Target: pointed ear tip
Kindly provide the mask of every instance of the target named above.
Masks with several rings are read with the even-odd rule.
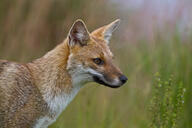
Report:
[[[83,20],[82,19],[78,19],[73,23],[76,24],[85,24]]]
[[[120,24],[121,20],[120,19],[116,19],[114,22],[114,23],[119,24]]]

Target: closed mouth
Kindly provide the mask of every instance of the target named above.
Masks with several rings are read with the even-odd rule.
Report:
[[[95,82],[103,85],[111,88],[117,88],[121,86],[116,85],[118,86],[107,84],[109,83],[104,82],[101,78],[97,76],[93,76],[93,78]]]

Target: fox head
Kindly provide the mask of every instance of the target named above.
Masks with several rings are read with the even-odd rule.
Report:
[[[113,22],[98,29],[97,29],[91,33],[89,33],[83,21],[81,20],[77,20],[72,26],[68,35],[68,41],[67,41],[69,49],[69,54],[67,66],[67,70],[68,70],[72,77],[72,81],[75,83],[82,83],[82,84],[93,81],[98,83],[112,88],[116,88],[121,86],[122,85],[127,81],[127,77],[120,71],[120,69],[113,64],[113,55],[108,46],[110,38],[111,38],[112,34],[119,24],[121,20],[116,20]]]

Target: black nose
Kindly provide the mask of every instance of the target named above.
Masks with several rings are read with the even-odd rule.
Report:
[[[123,75],[119,77],[120,81],[124,84],[128,79],[126,76]]]

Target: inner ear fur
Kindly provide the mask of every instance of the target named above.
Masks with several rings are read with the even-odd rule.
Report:
[[[69,39],[69,45],[72,46],[77,45],[75,44],[80,44],[81,46],[86,45],[87,45],[87,43],[90,38],[89,33],[85,24],[81,19],[79,19],[75,21],[71,28],[69,32],[69,37],[68,35]]]
[[[109,24],[99,28],[92,32],[91,35],[94,35],[92,36],[98,37],[104,39],[108,44],[113,32],[116,30],[120,23],[120,19],[118,19]]]

